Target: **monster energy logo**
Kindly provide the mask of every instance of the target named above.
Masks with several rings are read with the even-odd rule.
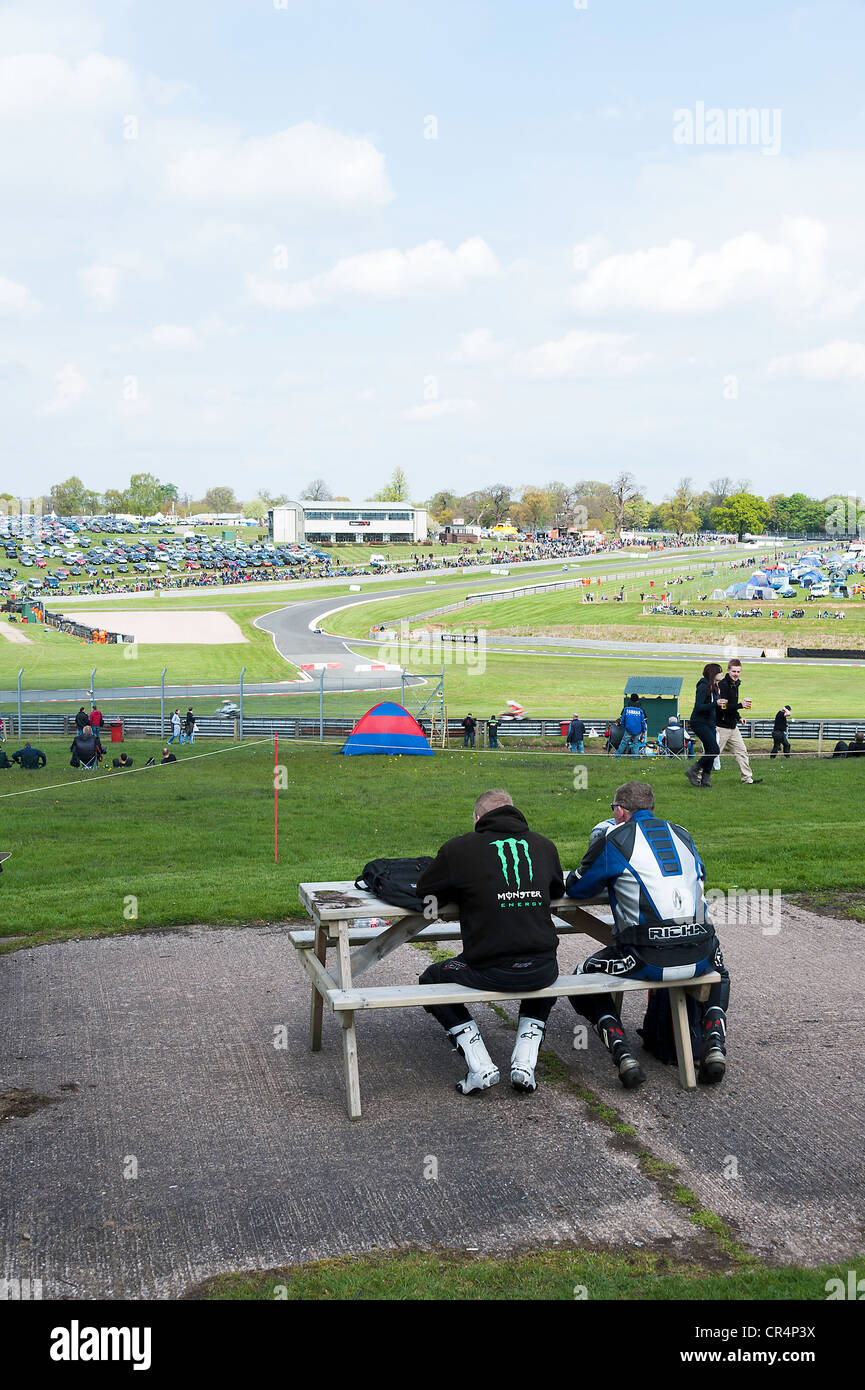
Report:
[[[516,888],[521,888],[521,882],[519,864],[519,846],[523,849],[528,867],[528,878],[531,882],[533,868],[528,843],[524,840],[510,839],[498,840],[490,843],[497,848],[506,884],[510,887],[509,868],[506,850],[509,846],[513,866]]]

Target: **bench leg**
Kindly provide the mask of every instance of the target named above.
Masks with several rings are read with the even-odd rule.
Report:
[[[354,1010],[341,1013],[346,1092],[349,1115],[352,1120],[361,1118],[361,1108],[358,1058]],[[338,930],[338,959],[340,987],[345,990],[352,988],[352,974],[348,923],[340,923]]]
[[[343,1045],[345,1072],[346,1093],[349,1115],[352,1120],[359,1119],[362,1113],[360,1095],[358,1059],[354,1012],[347,1011],[340,1014],[343,1033]]]
[[[670,988],[670,997],[672,1020],[677,1054],[680,1084],[687,1089],[695,1089],[697,1086],[685,990],[681,988]]]
[[[323,998],[313,982],[311,986],[310,1017],[310,1047],[312,1051],[321,1050],[323,1005]],[[313,948],[318,959],[322,964],[326,966],[326,942],[327,938],[326,929],[317,924],[315,932],[315,944]]]

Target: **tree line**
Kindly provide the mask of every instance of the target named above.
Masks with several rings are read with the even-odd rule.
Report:
[[[507,521],[527,532],[580,528],[618,534],[624,530],[672,532],[680,536],[703,530],[734,533],[806,534],[825,530],[834,498],[814,498],[799,492],[762,497],[752,491],[748,478],[719,477],[699,491],[687,476],[660,502],[651,501],[632,473],[622,470],[611,483],[586,479],[570,484],[559,481],[516,487],[500,482],[462,494],[445,489],[414,505],[426,506],[433,525],[444,528],[460,519],[466,524],[488,528]],[[101,494],[86,487],[76,475],[53,486],[41,500],[43,511],[65,516],[99,514],[170,515],[181,517],[203,513],[241,513],[250,518],[263,517],[269,508],[290,500],[262,489],[251,499],[240,502],[231,486],[215,486],[198,499],[149,473],[132,474],[126,490],[110,489]],[[365,502],[412,502],[406,472],[397,466],[388,484]],[[302,501],[349,502],[348,497],[334,496],[324,478],[315,478],[299,493]]]

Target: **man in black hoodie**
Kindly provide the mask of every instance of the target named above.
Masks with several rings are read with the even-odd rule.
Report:
[[[418,896],[433,898],[434,911],[450,901],[459,905],[463,948],[461,956],[431,965],[419,978],[423,984],[453,984],[518,993],[546,988],[558,978],[557,952],[558,936],[550,914],[550,900],[564,896],[564,879],[556,847],[550,840],[530,830],[525,819],[506,792],[494,789],[481,795],[474,805],[474,832],[450,839],[418,881]],[[487,1052],[478,1026],[463,1004],[442,1004],[425,1009],[441,1023],[468,1064],[468,1076],[456,1086],[463,1094],[497,1085],[501,1075]],[[521,1001],[517,1036],[511,1059],[511,1080],[515,1090],[534,1091],[537,1056],[554,999]]]

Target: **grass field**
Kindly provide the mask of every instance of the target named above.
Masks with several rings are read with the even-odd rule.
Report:
[[[195,923],[237,924],[298,918],[297,882],[354,878],[369,858],[433,853],[446,838],[470,829],[473,799],[488,786],[504,784],[536,829],[554,839],[567,869],[581,859],[591,825],[605,816],[616,785],[633,773],[630,765],[603,759],[588,760],[588,789],[574,791],[572,758],[545,754],[440,753],[433,759],[341,758],[328,747],[280,747],[288,785],[280,794],[280,863],[273,863],[273,748],[269,742],[179,751],[179,764],[138,770],[159,745],[142,739],[129,745],[136,767],[130,772],[83,775],[68,768],[68,740],[45,740],[49,766],[38,773],[7,770],[0,787],[5,812],[2,848],[14,852],[0,880],[0,950],[27,944],[84,935]],[[710,886],[828,894],[865,889],[865,863],[858,854],[865,772],[861,763],[789,760],[764,765],[765,784],[745,791],[731,769],[716,777],[711,797],[688,787],[679,764],[638,769],[654,785],[661,815],[688,825],[708,866]],[[137,917],[123,916],[135,898]]]
[[[544,1300],[571,1302],[582,1296],[593,1300],[639,1301],[824,1300],[829,1278],[847,1279],[847,1265],[780,1269],[754,1265],[722,1272],[642,1252],[626,1253],[547,1250],[500,1259],[475,1258],[459,1253],[400,1252],[348,1257],[254,1274],[221,1275],[187,1294],[187,1298],[221,1301],[310,1300],[338,1301],[361,1298],[365,1301]]]

